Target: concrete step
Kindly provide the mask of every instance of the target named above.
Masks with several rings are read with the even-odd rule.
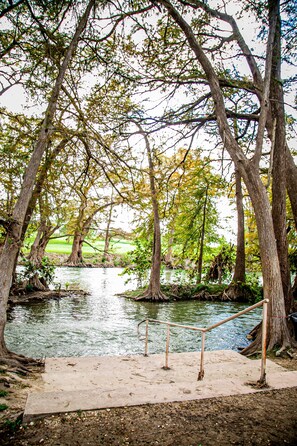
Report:
[[[83,410],[88,410],[135,405],[189,400],[250,393],[260,391],[246,382],[256,382],[260,376],[260,360],[251,360],[233,351],[218,351],[205,353],[205,376],[203,381],[197,381],[200,357],[199,353],[188,353],[170,354],[169,359],[170,370],[163,370],[164,355],[114,357],[52,358],[47,359],[43,376],[44,384],[44,391],[30,394],[27,401],[24,417],[25,423],[33,418],[50,414]],[[288,371],[271,361],[267,361],[267,377],[268,385],[272,388],[292,387],[297,386],[297,372]]]

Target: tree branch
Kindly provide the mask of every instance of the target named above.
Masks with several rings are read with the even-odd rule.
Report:
[[[0,13],[0,18],[4,17],[5,15],[13,10],[19,6],[26,1],[24,0],[20,0],[15,3],[10,2],[10,5],[3,9]]]

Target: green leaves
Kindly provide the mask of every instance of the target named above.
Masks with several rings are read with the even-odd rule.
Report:
[[[24,257],[24,269],[21,274],[23,280],[28,282],[37,275],[39,279],[43,279],[48,284],[52,283],[54,279],[55,273],[55,268],[54,263],[51,262],[48,257],[43,257],[41,263],[42,264],[37,265]]]
[[[147,238],[140,237],[134,240],[135,249],[128,254],[130,265],[123,270],[122,275],[126,274],[130,276],[132,281],[136,277],[139,286],[143,286],[147,283],[149,270],[152,260],[152,240]]]

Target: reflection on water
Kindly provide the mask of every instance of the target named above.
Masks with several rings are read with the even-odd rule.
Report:
[[[211,325],[243,309],[247,305],[243,304],[200,302],[174,302],[167,304],[154,304],[131,301],[115,295],[130,287],[124,284],[125,279],[117,275],[122,271],[117,268],[102,269],[98,268],[56,268],[56,282],[61,284],[63,289],[68,283],[70,288],[76,287],[88,291],[90,295],[83,297],[71,297],[46,302],[14,307],[10,313],[5,334],[8,347],[13,351],[34,357],[101,355],[136,354],[143,353],[144,347],[143,341],[137,337],[137,323],[144,319],[150,318],[203,327]],[[246,335],[261,318],[261,310],[257,309],[208,333],[206,339],[206,350],[225,349],[233,349],[247,345]],[[200,349],[200,334],[187,330],[171,328],[170,352],[194,351]],[[150,325],[150,333],[149,352],[154,353],[163,352],[165,347],[166,330],[165,326]]]

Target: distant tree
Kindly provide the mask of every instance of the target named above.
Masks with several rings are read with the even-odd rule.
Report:
[[[179,151],[177,159],[175,162],[178,167],[173,168],[173,174],[168,183],[167,211],[170,229],[174,225],[174,236],[173,238],[175,246],[174,252],[178,259],[179,265],[184,261],[191,264],[186,268],[194,268],[191,271],[192,276],[200,283],[202,279],[205,253],[208,254],[210,244],[217,241],[218,221],[218,211],[217,206],[220,196],[224,194],[225,186],[219,175],[216,175],[211,167],[211,160],[208,158],[202,158],[200,150],[193,149],[188,153],[184,150]]]
[[[222,284],[222,281],[228,277],[231,273],[232,269],[234,265],[234,258],[233,254],[234,248],[231,244],[231,246],[224,245],[221,249],[219,253],[215,256],[212,262],[207,275],[207,281],[217,282],[218,284]]]

